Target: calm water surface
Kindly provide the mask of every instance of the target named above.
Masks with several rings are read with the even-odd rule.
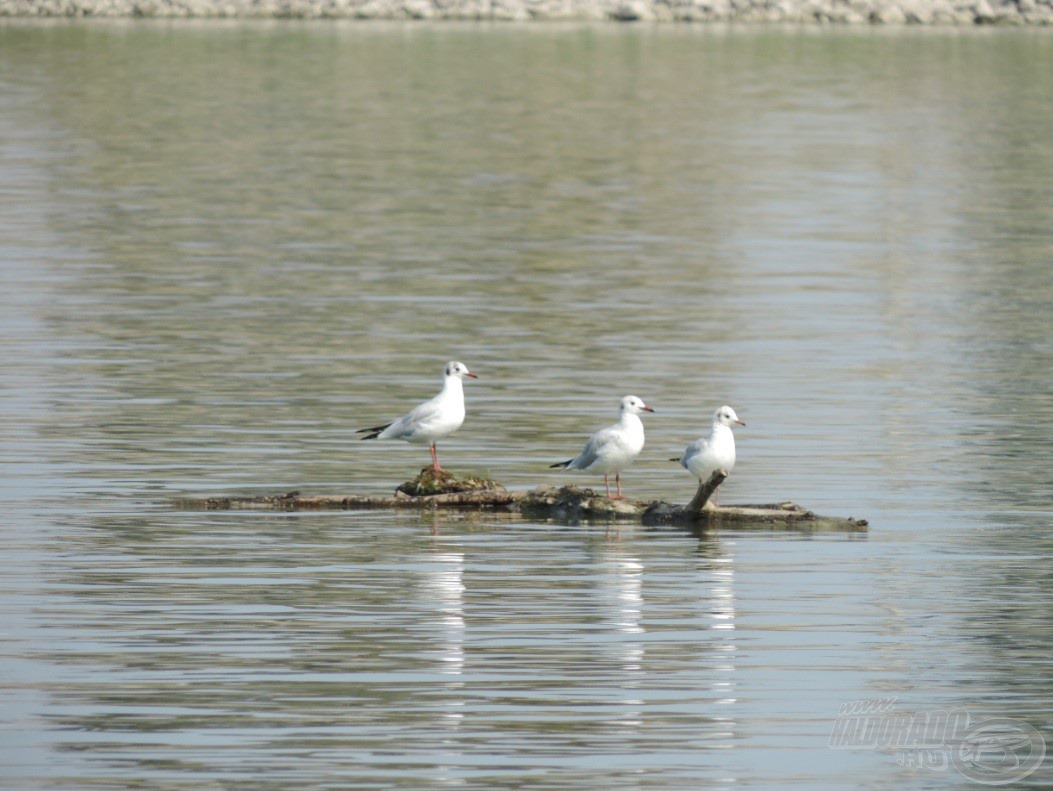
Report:
[[[3,570],[0,576],[0,786],[13,789],[566,788],[978,788],[962,774],[892,750],[828,748],[840,706],[880,696],[907,713],[963,708],[975,720],[1006,716],[1032,725],[1053,745],[1053,537],[1053,36],[1039,31],[876,31],[548,26],[6,23],[0,27],[0,416]],[[448,468],[489,473],[510,487],[600,480],[547,469],[614,416],[619,397],[633,392],[654,405],[644,454],[623,478],[630,495],[686,501],[691,477],[666,460],[703,431],[714,407],[729,402],[748,423],[722,502],[793,499],[820,512],[870,518],[868,534],[728,530],[710,533],[534,523],[499,515],[193,513],[169,507],[177,496],[285,491],[386,492],[428,461],[424,448],[357,441],[353,429],[390,419],[435,390],[445,360],[464,359],[481,377],[468,385],[469,421],[439,449]],[[1047,763],[1021,785],[1053,780]]]

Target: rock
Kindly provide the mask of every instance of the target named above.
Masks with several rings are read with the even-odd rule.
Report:
[[[870,21],[881,24],[905,24],[908,18],[906,13],[897,5],[884,5],[873,10],[870,16]]]
[[[987,0],[978,0],[972,8],[973,14],[976,21],[983,23],[992,21],[994,17],[994,12]]]
[[[627,22],[638,21],[645,19],[653,18],[654,15],[650,8],[650,4],[641,0],[629,0],[631,1],[618,3],[615,7],[609,14],[610,18],[617,21]]]
[[[934,20],[934,13],[932,3],[924,2],[924,0],[905,0],[901,6],[905,19],[908,24],[931,24]]]

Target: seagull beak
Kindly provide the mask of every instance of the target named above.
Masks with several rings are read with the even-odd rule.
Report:
[[[651,407],[646,405],[642,407],[642,411],[651,412],[649,413],[653,413],[656,411]]]
[[[736,419],[734,422],[737,424],[745,427],[746,423],[742,420]]]
[[[465,375],[469,378],[476,379],[478,379],[478,376],[474,373],[470,371]]]

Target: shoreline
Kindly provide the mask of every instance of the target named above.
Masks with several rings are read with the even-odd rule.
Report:
[[[17,18],[322,19],[481,21],[529,22],[534,21],[581,21],[835,25],[990,26],[1053,26],[1053,0],[1018,0],[1014,3],[991,0],[0,0],[0,17]]]

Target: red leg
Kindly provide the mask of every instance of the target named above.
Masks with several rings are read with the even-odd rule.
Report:
[[[620,489],[620,472],[616,474],[616,484],[617,494],[615,499],[624,499]]]
[[[607,496],[608,499],[611,499],[610,489],[609,488],[608,476],[606,473],[604,478]]]
[[[437,451],[435,443],[430,444],[430,450],[433,462],[433,471],[443,471],[439,463],[437,455]]]

